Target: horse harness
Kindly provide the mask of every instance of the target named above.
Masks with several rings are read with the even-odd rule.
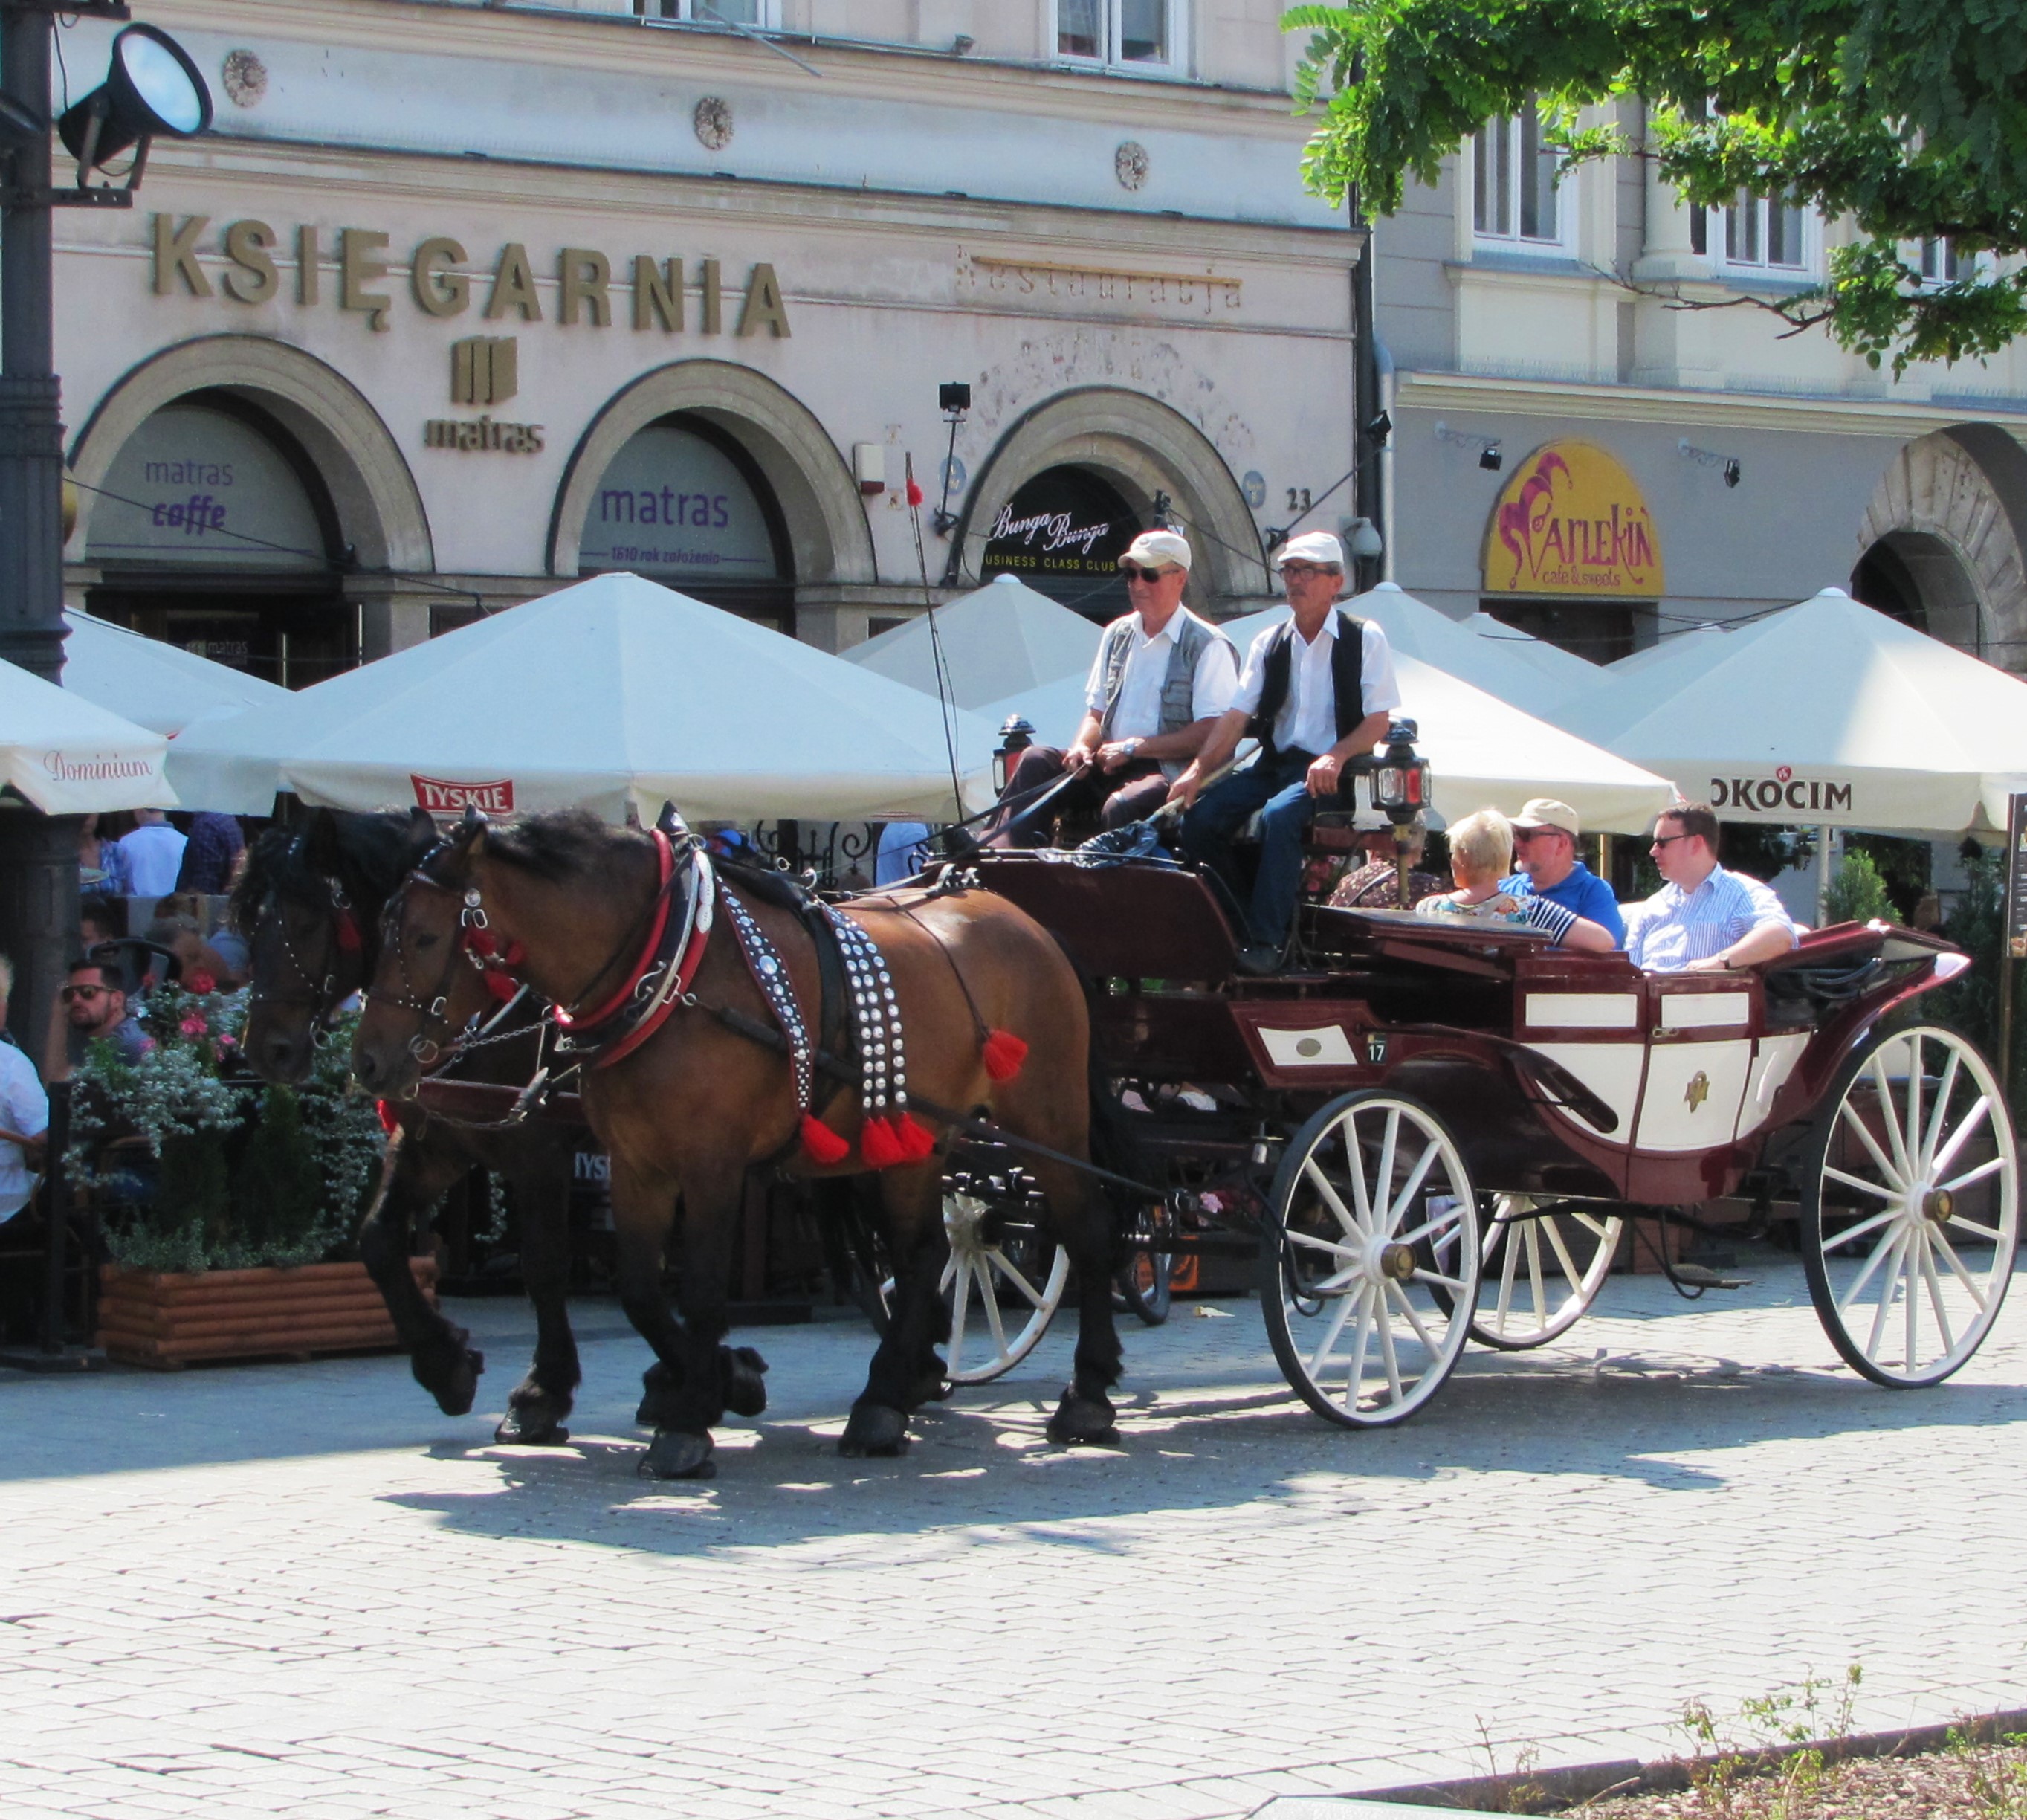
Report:
[[[262,991],[257,982],[249,990],[249,1009],[264,1004],[307,1008],[310,1013],[314,1041],[324,1041],[330,1018],[346,994],[340,990],[334,967],[327,967],[320,982],[305,963],[290,933],[279,886],[271,885],[263,902],[261,920],[271,922],[290,968],[306,993],[303,997]],[[319,879],[327,892],[336,949],[342,954],[362,955],[364,948],[363,933],[341,879],[328,874]],[[290,848],[292,855],[300,851],[302,838],[299,834]]]

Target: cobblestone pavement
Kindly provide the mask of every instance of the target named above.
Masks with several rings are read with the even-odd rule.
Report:
[[[1021,1374],[928,1415],[905,1460],[845,1463],[832,1447],[870,1346],[855,1322],[747,1333],[773,1363],[769,1416],[725,1431],[715,1482],[676,1488],[637,1479],[631,1413],[644,1354],[608,1304],[581,1308],[588,1383],[568,1448],[489,1447],[492,1415],[441,1417],[393,1358],[0,1384],[0,1816],[537,1819],[764,1814],[1169,1820],[1250,1813],[1275,1796],[1340,1792],[1510,1766],[1530,1745],[1545,1764],[1668,1752],[1685,1697],[1724,1704],[1862,1663],[1856,1725],[1881,1727],[2027,1703],[2021,1490],[2027,1470],[2027,1290],[1969,1371],[1940,1390],[1893,1395],[1833,1369],[1795,1266],[1758,1260],[1753,1289],[1685,1307],[1657,1282],[1619,1278],[1567,1345],[1527,1358],[1475,1353],[1428,1412],[1402,1430],[1355,1435],[1324,1426],[1282,1390],[1251,1303],[1128,1333],[1130,1392],[1121,1451],[1058,1452],[1041,1434],[1069,1351],[1054,1335]],[[467,1305],[491,1358],[481,1405],[494,1413],[525,1358],[528,1327],[517,1306]]]

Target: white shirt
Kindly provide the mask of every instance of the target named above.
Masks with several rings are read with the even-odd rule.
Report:
[[[1124,664],[1119,698],[1107,737],[1113,740],[1154,737],[1160,732],[1161,699],[1176,641],[1187,610],[1179,606],[1156,635],[1145,635],[1139,613],[1130,616],[1138,635]],[[1191,720],[1220,716],[1230,705],[1237,682],[1237,663],[1228,639],[1219,635],[1209,641],[1198,658],[1192,678]],[[1104,716],[1104,649],[1102,642],[1087,684],[1087,707],[1091,712]]]
[[[1692,961],[1710,959],[1759,927],[1775,926],[1786,930],[1790,949],[1798,939],[1796,927],[1773,891],[1759,880],[1716,866],[1693,892],[1670,882],[1652,897],[1626,910],[1626,950],[1634,965],[1647,971],[1670,972],[1683,969]]]
[[[42,1134],[48,1127],[48,1109],[46,1095],[33,1067],[20,1050],[12,1043],[0,1042],[0,1126],[31,1138]],[[34,1181],[20,1145],[0,1141],[0,1224],[9,1219],[28,1202]]]
[[[187,838],[167,823],[139,826],[116,843],[120,858],[120,872],[128,894],[144,897],[159,897],[173,893]]]
[[[1333,607],[1314,642],[1305,643],[1298,631],[1291,634],[1290,688],[1272,731],[1275,747],[1282,753],[1296,748],[1320,756],[1337,745],[1338,738],[1331,662],[1338,626],[1338,609]],[[1362,716],[1397,709],[1401,699],[1387,638],[1375,620],[1365,619],[1361,648]],[[1251,714],[1258,708],[1264,689],[1265,659],[1270,645],[1286,622],[1269,627],[1254,638],[1230,706]]]

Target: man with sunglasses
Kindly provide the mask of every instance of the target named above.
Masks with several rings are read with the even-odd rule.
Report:
[[[102,1039],[110,1040],[121,1060],[136,1061],[150,1044],[138,1020],[130,1014],[127,993],[115,964],[88,956],[73,964],[61,995],[67,1027],[68,1060],[72,1068],[82,1062],[91,1042]]]
[[[1301,881],[1303,841],[1319,799],[1338,797],[1347,761],[1372,749],[1385,735],[1400,698],[1388,642],[1377,623],[1355,619],[1335,606],[1346,581],[1342,546],[1335,535],[1311,531],[1288,540],[1272,559],[1283,580],[1292,616],[1256,636],[1229,708],[1170,792],[1190,806],[1180,834],[1184,853],[1229,875],[1231,840],[1257,810],[1261,816],[1261,849],[1249,909],[1251,941],[1238,957],[1241,971],[1261,975],[1277,970],[1291,927]],[[1205,786],[1249,734],[1261,743],[1251,766]]]
[[[1512,822],[1516,872],[1501,888],[1516,898],[1539,895],[1604,928],[1617,944],[1625,940],[1623,916],[1609,885],[1591,872],[1575,853],[1579,825],[1575,810],[1556,799],[1531,798]]]
[[[1087,683],[1086,716],[1069,747],[1029,747],[1017,762],[1003,793],[1010,800],[1039,790],[1068,773],[1078,779],[1024,816],[1017,809],[993,838],[995,845],[1040,845],[1049,823],[1067,810],[1098,811],[1102,827],[1111,830],[1143,819],[1166,801],[1171,782],[1196,753],[1232,697],[1238,675],[1237,654],[1229,639],[1180,603],[1192,560],[1190,545],[1174,531],[1157,529],[1140,534],[1119,559],[1134,611],[1107,626]]]
[[[1775,894],[1762,882],[1722,868],[1717,862],[1718,823],[1713,809],[1704,803],[1683,803],[1663,811],[1657,817],[1649,851],[1666,883],[1654,896],[1629,908],[1626,916],[1627,952],[1634,964],[1647,971],[1722,971],[1747,967],[1791,950],[1799,933]]]

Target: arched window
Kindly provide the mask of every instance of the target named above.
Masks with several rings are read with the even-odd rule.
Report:
[[[1043,471],[1018,489],[990,524],[979,574],[984,581],[1008,572],[1063,604],[1102,622],[1119,616],[1128,609],[1117,560],[1143,527],[1128,502],[1108,480],[1088,469],[1064,464]]]

